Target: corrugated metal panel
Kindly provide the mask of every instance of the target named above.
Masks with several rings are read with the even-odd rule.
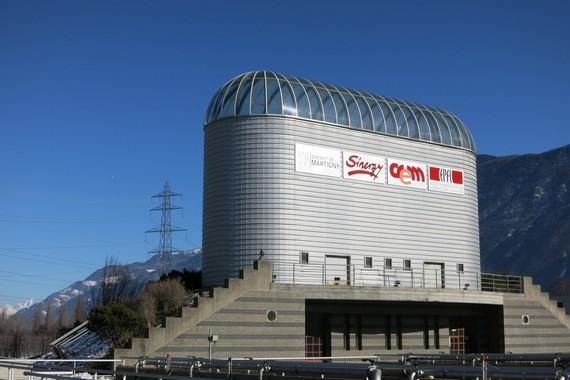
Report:
[[[225,278],[236,276],[241,267],[250,267],[262,248],[266,258],[299,263],[300,251],[309,251],[311,263],[323,263],[325,255],[351,256],[351,264],[362,270],[365,256],[372,256],[378,265],[386,258],[392,258],[394,265],[401,267],[404,259],[412,259],[412,269],[421,270],[424,261],[443,262],[450,276],[458,263],[463,263],[466,272],[480,272],[476,166],[475,155],[470,151],[339,127],[335,128],[315,122],[267,116],[219,120],[205,127],[203,258],[204,281],[206,285],[222,284]],[[295,145],[299,143],[460,169],[464,172],[465,194],[461,195],[414,189],[299,172],[295,172]]]

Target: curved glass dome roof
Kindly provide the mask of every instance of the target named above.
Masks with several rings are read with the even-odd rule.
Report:
[[[205,123],[208,124],[220,118],[250,115],[278,115],[319,121],[348,127],[368,130],[374,132],[468,149],[475,152],[475,146],[473,138],[469,131],[457,117],[442,109],[378,95],[371,93],[285,75],[269,71],[255,71],[239,75],[226,83],[213,97],[207,111]]]

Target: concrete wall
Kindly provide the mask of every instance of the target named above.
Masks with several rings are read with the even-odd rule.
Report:
[[[273,284],[269,290],[249,290],[239,297],[193,327],[181,330],[176,337],[149,354],[153,356],[167,356],[182,357],[190,355],[208,357],[208,335],[210,330],[220,338],[214,347],[213,356],[220,358],[249,356],[254,357],[303,357],[305,353],[306,318],[309,312],[306,307],[317,301],[325,302],[325,306],[316,311],[333,313],[331,328],[331,355],[346,356],[385,354],[399,354],[412,351],[421,352],[433,352],[448,351],[449,314],[469,314],[468,310],[474,303],[484,305],[501,305],[503,296],[498,294],[446,289],[420,289],[390,288],[380,291],[376,289]],[[345,312],[350,313],[351,323],[351,350],[344,350],[342,330]],[[386,349],[382,327],[387,313],[392,313],[392,349]],[[429,315],[430,333],[430,348],[425,349],[423,343],[423,315]],[[362,314],[362,350],[357,349],[355,319],[358,314]],[[397,349],[396,317],[403,314],[402,327],[403,348]],[[435,346],[434,315],[439,315],[439,347]],[[274,311],[277,315],[276,321],[269,321],[267,317],[269,311]],[[453,312],[454,308],[450,303],[461,305],[462,312]],[[400,306],[388,309],[386,305],[399,302]],[[441,312],[443,304],[448,305],[446,313]],[[342,303],[336,306],[327,303],[332,301]],[[359,306],[355,306],[355,302],[368,302]]]
[[[469,333],[471,351],[528,353],[539,352],[570,352],[570,321],[562,309],[526,277],[524,281],[525,294],[511,294],[452,289],[370,288],[335,286],[292,285],[272,283],[270,262],[262,261],[256,264],[256,270],[243,270],[240,278],[227,280],[225,288],[213,288],[210,298],[200,298],[197,307],[184,308],[181,318],[167,318],[166,327],[151,330],[148,338],[135,338],[131,349],[114,351],[117,359],[135,358],[147,355],[183,357],[191,355],[201,357],[208,357],[208,335],[210,331],[219,337],[213,352],[213,357],[303,357],[305,353],[305,336],[329,338],[327,355],[350,356],[398,354],[410,352],[449,352],[449,334],[452,329],[463,328]],[[386,347],[386,331],[389,317],[391,348]],[[529,315],[529,325],[521,325],[521,314]],[[424,346],[426,323],[429,336],[429,348]],[[347,333],[351,348],[346,350],[345,339]],[[439,336],[439,345],[435,344],[436,330]],[[275,312],[275,320],[269,319],[270,312]],[[397,345],[401,334],[401,348]]]
[[[193,355],[201,357],[208,357],[208,337],[210,330],[214,334],[219,336],[219,341],[213,346],[213,357],[221,358],[246,356],[255,357],[284,357],[304,357],[305,315],[305,300],[292,293],[273,291],[269,292],[259,291],[248,291],[247,293],[196,326],[185,332],[153,354],[161,356],[169,353],[173,356],[179,356]],[[275,311],[276,319],[272,321],[267,317],[269,311]]]
[[[570,352],[570,330],[565,326],[547,309],[536,300],[529,300],[522,296],[509,295],[505,297],[504,314],[505,342],[505,351],[514,353],[565,352]],[[523,324],[522,320],[523,315],[529,315],[529,324]]]
[[[205,126],[203,234],[203,269],[205,286],[222,284],[225,278],[236,276],[240,268],[249,267],[262,248],[267,259],[274,261],[275,281],[293,283],[293,264],[297,273],[295,283],[322,282],[320,266],[324,263],[326,255],[349,256],[355,271],[356,285],[376,285],[385,274],[409,283],[414,272],[416,286],[422,284],[423,262],[436,262],[445,264],[446,287],[462,287],[466,281],[474,288],[478,282],[474,275],[480,271],[476,170],[475,154],[466,150],[300,119],[272,116],[224,118]],[[456,168],[464,171],[465,194],[450,194],[299,172],[295,170],[295,147],[297,143]],[[309,252],[309,265],[299,267],[299,256],[302,251]],[[373,267],[362,274],[365,257],[373,257]],[[403,271],[403,259],[411,259],[412,271]],[[460,280],[455,266],[464,263],[465,273]],[[391,258],[394,269],[384,268],[384,258]]]
[[[505,351],[517,353],[524,352],[570,352],[570,319],[563,308],[559,308],[556,301],[551,299],[547,292],[542,292],[540,286],[533,284],[531,277],[524,277],[524,284],[525,294],[505,294],[504,306]],[[528,323],[522,323],[525,315],[529,317]]]

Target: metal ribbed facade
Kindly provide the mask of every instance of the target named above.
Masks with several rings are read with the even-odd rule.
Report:
[[[262,248],[268,259],[286,262],[282,268],[277,264],[278,279],[289,276],[293,263],[299,263],[300,252],[308,252],[311,263],[325,262],[325,255],[350,255],[352,264],[364,267],[364,257],[373,257],[379,270],[385,258],[392,258],[394,266],[401,267],[403,259],[411,259],[412,268],[419,272],[424,261],[443,262],[454,272],[456,263],[463,263],[466,272],[480,271],[475,156],[471,152],[342,129],[335,130],[317,123],[275,117],[231,119],[217,122],[206,127],[204,212],[203,227],[204,258],[203,265],[205,284],[221,284],[224,279],[237,275],[238,268],[249,267]],[[454,195],[365,183],[295,172],[295,144],[299,142],[392,156],[461,168],[465,173],[465,195]]]
[[[336,257],[347,258],[350,268],[346,280],[350,285],[375,286],[396,286],[405,281],[424,283],[426,263],[442,264],[446,287],[463,287],[466,282],[477,287],[480,268],[476,169],[476,156],[472,150],[332,125],[322,122],[278,115],[239,115],[213,120],[205,126],[203,237],[203,278],[206,286],[223,284],[224,279],[237,276],[239,269],[249,267],[263,249],[265,259],[274,261],[274,281],[286,283],[327,283],[326,264]],[[296,169],[296,148],[299,144],[423,163],[460,170],[463,174],[464,192],[457,194],[394,186],[303,172]],[[392,266],[387,268],[386,259],[391,259]]]

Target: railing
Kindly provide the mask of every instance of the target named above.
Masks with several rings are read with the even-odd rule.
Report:
[[[537,354],[489,354],[479,353],[461,355],[439,354],[409,354],[397,357],[376,355],[370,356],[327,357],[235,358],[220,358],[212,359],[189,357],[180,358],[170,357],[149,357],[137,358],[136,366],[109,370],[99,370],[91,368],[80,368],[93,379],[98,380],[105,378],[119,379],[178,380],[186,380],[198,377],[202,380],[228,378],[240,378],[254,380],[260,380],[279,377],[284,379],[301,378],[333,378],[356,379],[405,378],[413,379],[426,378],[456,379],[460,378],[477,379],[495,378],[512,379],[568,379],[569,375],[570,354],[553,353]],[[27,371],[25,375],[57,380],[78,379],[71,375],[40,372],[41,367]],[[60,371],[73,370],[65,366],[51,366]]]
[[[243,358],[219,358],[215,359],[195,358],[148,357],[140,358],[135,367],[136,376],[151,376],[163,380],[189,378],[199,377],[204,380],[209,377],[226,378],[258,379],[279,378],[287,379],[306,378],[380,379],[384,376],[391,379],[400,378],[416,379],[423,378],[456,379],[460,378],[475,379],[500,378],[507,379],[545,379],[566,380],[570,374],[569,368],[570,354],[551,353],[543,354],[489,354],[480,353],[461,355],[438,354],[422,355],[409,354],[392,358],[392,355],[380,356],[319,357]]]
[[[517,293],[524,293],[522,276],[517,276],[454,270],[437,269],[427,268],[365,268],[350,264],[304,263],[281,261],[273,261],[273,283],[292,284],[358,287],[429,288],[440,288],[494,292]]]
[[[88,369],[97,377],[98,371],[107,372],[115,370],[117,364],[122,362],[122,360],[104,359],[0,359],[0,368],[5,368],[7,373],[7,378],[1,378],[8,380],[17,380],[23,378],[22,374],[29,380],[48,378],[74,378],[75,375],[87,371],[80,366],[87,363],[106,364],[112,364],[112,370],[107,371],[94,369]],[[103,380],[103,377],[98,378]]]
[[[484,291],[496,292],[511,293],[524,293],[523,281],[521,276],[516,276],[500,274],[482,273],[481,276],[481,290]]]

